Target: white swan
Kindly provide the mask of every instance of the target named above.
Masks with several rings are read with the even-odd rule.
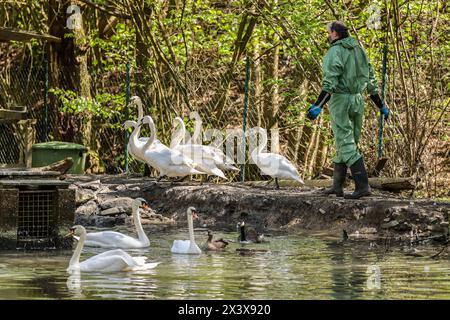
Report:
[[[153,120],[150,116],[145,116],[142,121],[144,124],[148,124],[150,127],[150,137],[144,148],[144,158],[147,164],[156,169],[159,173],[159,177],[165,176],[172,177],[183,177],[194,174],[204,174],[204,173],[196,169],[196,164],[189,158],[184,156],[179,151],[173,150],[163,144],[153,145],[156,135],[156,129]]]
[[[231,157],[226,156],[224,152],[220,149],[216,147],[209,145],[203,145],[203,150],[213,154],[214,161],[218,168],[225,171],[239,171],[239,169],[231,164],[235,162],[230,158]],[[201,133],[202,121],[200,116],[197,111],[190,112],[190,119],[194,121],[194,132],[192,138],[185,144],[201,144],[201,140],[200,142],[199,139]]]
[[[132,201],[132,216],[134,220],[136,231],[138,235],[138,239],[132,237],[118,232],[112,231],[107,231],[88,233],[86,239],[85,246],[95,247],[118,248],[142,248],[150,246],[150,242],[142,227],[139,210],[141,205],[147,206],[147,201],[141,198],[137,198]]]
[[[142,102],[138,96],[131,97],[129,106],[137,105],[138,109],[138,122],[133,121],[129,120],[124,123],[124,128],[127,129],[133,127],[134,129],[129,138],[128,145],[128,149],[131,155],[136,159],[141,162],[145,162],[144,155],[144,149],[147,149],[148,147],[147,143],[149,139],[148,137],[139,137],[141,127],[143,118],[144,118]],[[156,146],[160,145],[161,143],[159,140],[155,139],[152,144]]]
[[[263,153],[262,150],[266,147],[267,143],[267,133],[263,128],[259,127],[255,127],[249,132],[252,134],[256,133],[261,135],[261,141],[258,147],[254,149],[251,153],[251,158],[259,168],[264,175],[268,175],[275,179],[277,189],[279,189],[278,179],[284,179],[295,180],[304,185],[304,181],[299,177],[299,173],[295,167],[288,159],[281,155],[273,153]]]
[[[124,129],[128,129],[131,127],[135,128],[129,137],[128,146],[129,153],[137,160],[142,162],[146,162],[145,161],[143,157],[143,148],[146,143],[148,139],[149,138],[140,138],[138,137],[140,132],[140,127],[137,122],[131,120],[127,120],[124,124]]]
[[[226,179],[224,173],[216,166],[215,161],[215,153],[204,146],[199,144],[180,144],[182,140],[186,133],[186,128],[184,122],[180,117],[176,117],[173,122],[173,126],[175,129],[177,125],[179,125],[179,129],[174,136],[174,138],[172,139],[170,147],[174,150],[181,152],[184,156],[188,157],[194,161],[197,165],[197,169],[204,172],[209,175],[215,175],[220,177]]]
[[[85,272],[112,272],[138,270],[146,270],[155,268],[160,262],[150,263],[145,263],[147,257],[133,257],[120,249],[107,251],[89,258],[81,262],[79,261],[82,249],[83,248],[86,236],[86,231],[84,227],[80,225],[76,225],[70,229],[69,235],[77,236],[79,237],[79,241],[72,256],[68,267],[66,270],[71,273],[80,271]]]
[[[201,250],[195,242],[194,236],[193,221],[194,218],[197,218],[197,210],[193,207],[189,207],[187,210],[187,217],[189,233],[189,240],[174,240],[171,250],[172,253],[183,254],[201,254],[202,252]]]

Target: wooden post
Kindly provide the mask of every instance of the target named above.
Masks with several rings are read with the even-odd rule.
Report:
[[[18,122],[21,133],[23,144],[23,151],[20,152],[20,158],[19,163],[25,165],[27,169],[32,167],[32,147],[35,141],[36,132],[35,127],[37,120],[35,119],[30,119],[26,120],[21,120]]]

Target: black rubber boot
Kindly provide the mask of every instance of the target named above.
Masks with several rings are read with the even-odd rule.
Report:
[[[344,197],[347,199],[358,199],[362,197],[371,195],[367,172],[365,168],[364,162],[362,157],[354,163],[350,168],[355,184],[355,191],[351,194],[346,194]]]
[[[346,164],[344,163],[334,163],[333,178],[333,185],[331,188],[324,190],[324,194],[328,195],[332,194],[336,194],[337,197],[343,197],[344,195],[343,186],[346,178],[347,168]]]

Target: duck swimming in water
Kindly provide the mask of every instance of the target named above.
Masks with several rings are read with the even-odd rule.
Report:
[[[242,221],[237,224],[237,228],[239,229],[240,233],[239,238],[238,236],[238,241],[242,243],[251,243],[249,242],[255,243],[259,243],[266,242],[266,241],[263,234],[259,234],[254,228],[246,226],[244,221]]]
[[[213,240],[213,234],[211,230],[208,230],[207,235],[208,233],[208,239],[206,245],[206,250],[213,251],[220,251],[226,248],[226,246],[230,243],[222,238],[221,238],[217,240]]]

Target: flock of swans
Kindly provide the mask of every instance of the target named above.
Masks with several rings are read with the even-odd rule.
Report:
[[[173,129],[179,128],[174,134],[169,148],[156,138],[156,127],[152,117],[148,115],[144,116],[142,102],[139,97],[133,96],[130,101],[130,106],[136,105],[138,109],[138,121],[127,120],[124,124],[125,129],[133,128],[128,144],[128,149],[131,155],[137,160],[145,163],[158,171],[158,182],[163,176],[183,178],[189,175],[200,174],[211,176],[215,176],[226,179],[224,171],[240,171],[233,165],[234,161],[230,157],[226,156],[222,150],[213,146],[195,143],[201,133],[201,119],[196,119],[193,137],[185,143],[181,143],[186,134],[186,129],[183,119],[176,117],[173,121]],[[304,183],[294,165],[282,155],[262,152],[267,144],[267,135],[263,128],[258,127],[251,130],[261,136],[261,144],[251,152],[251,158],[260,169],[264,175],[268,175],[275,179],[277,188],[279,188],[278,179],[289,179]],[[142,125],[147,125],[150,130],[150,137],[139,137]]]
[[[226,179],[224,171],[240,170],[233,165],[234,161],[223,153],[221,149],[208,145],[204,145],[196,143],[201,132],[201,119],[196,119],[194,135],[187,143],[181,143],[186,134],[186,129],[183,119],[176,117],[173,122],[173,129],[180,128],[175,132],[169,148],[156,138],[156,127],[152,117],[148,115],[144,116],[142,102],[139,97],[133,96],[129,105],[138,105],[138,121],[127,121],[123,124],[125,129],[133,128],[128,144],[129,153],[136,159],[147,164],[159,172],[158,180],[165,176],[183,178],[189,175],[202,174],[209,176],[216,176]],[[151,244],[142,227],[139,212],[140,207],[146,205],[146,200],[137,197],[132,204],[132,213],[138,238],[134,238],[115,231],[107,231],[88,233],[83,226],[77,225],[71,228],[69,235],[77,239],[78,243],[66,271],[73,272],[79,271],[90,272],[105,272],[135,270],[145,270],[155,268],[160,262],[146,263],[146,257],[133,257],[121,249],[146,248]],[[251,130],[262,137],[260,145],[251,152],[250,157],[263,173],[274,178],[278,189],[278,179],[292,179],[304,184],[293,164],[283,156],[273,153],[262,152],[267,144],[267,135],[262,128],[257,127]],[[201,250],[195,242],[193,224],[193,220],[196,216],[196,209],[190,206],[187,210],[187,218],[189,233],[189,240],[175,240],[170,251],[176,254],[202,254]],[[84,246],[107,248],[114,248],[80,262],[80,256]],[[250,241],[261,242],[262,238],[255,233],[245,234],[245,225],[243,221],[237,226],[240,230],[240,241],[244,243]],[[226,247],[228,242],[222,239],[213,240],[212,232],[208,232],[207,250],[220,250]],[[150,130],[150,137],[139,137],[142,125],[148,125]]]
[[[147,258],[143,256],[139,256],[133,257],[122,249],[146,248],[150,246],[150,242],[142,227],[140,216],[140,207],[147,208],[147,203],[145,199],[141,198],[135,198],[132,203],[132,215],[138,237],[137,239],[121,233],[113,231],[107,231],[87,233],[85,228],[80,225],[72,226],[68,235],[74,237],[78,242],[70,261],[66,272],[72,273],[83,272],[114,272],[123,271],[146,270],[155,268],[160,262],[146,263]],[[187,219],[189,236],[189,240],[174,240],[173,244],[171,248],[171,252],[177,254],[200,254],[203,252],[196,243],[194,235],[193,219],[198,218],[197,211],[194,207],[187,208]],[[219,251],[225,248],[230,242],[223,239],[213,240],[213,233],[208,229],[208,239],[205,246],[205,250]],[[80,257],[84,246],[92,247],[111,248],[113,249],[91,257],[81,262]],[[255,238],[256,233],[250,232],[246,235],[243,221],[238,224],[240,230],[240,234],[239,239],[241,243],[255,242],[257,243],[261,242],[260,235]]]

